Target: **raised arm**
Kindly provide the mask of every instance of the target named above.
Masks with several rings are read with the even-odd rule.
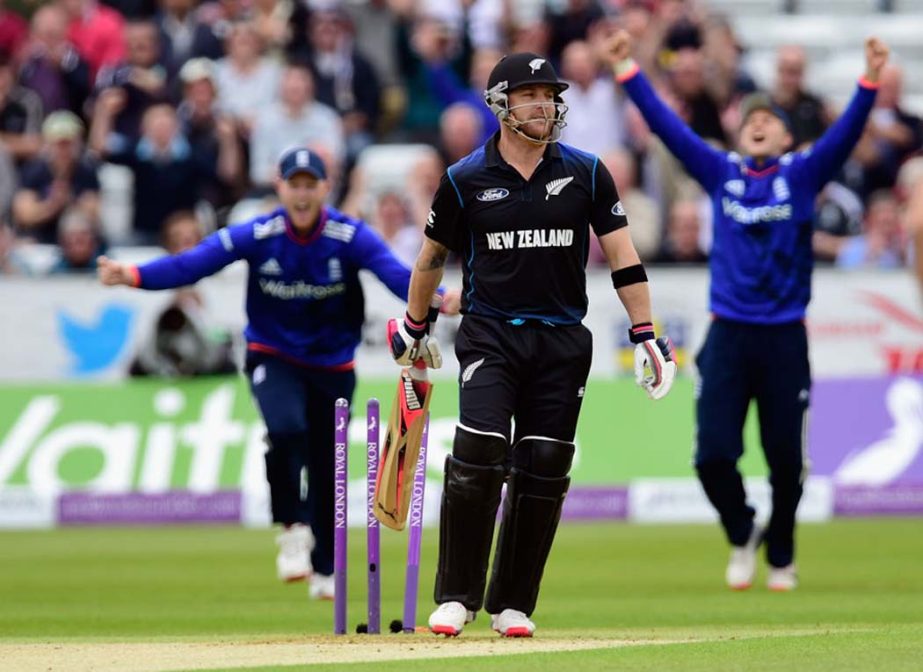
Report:
[[[805,179],[811,181],[817,190],[821,189],[839,170],[852,152],[862,133],[875,100],[881,71],[888,59],[889,49],[885,44],[876,38],[872,37],[865,42],[866,70],[865,75],[859,81],[856,92],[844,112],[813,146],[800,155],[803,161]]]
[[[102,255],[97,262],[98,279],[105,285],[124,285],[151,290],[166,289],[190,285],[205,277],[213,274],[225,266],[242,257],[240,245],[244,238],[243,232],[250,229],[245,226],[226,228],[210,235],[195,247],[178,255],[164,256],[139,266],[118,262]]]
[[[631,36],[623,30],[607,40],[604,55],[612,67],[618,82],[622,84],[629,97],[638,108],[651,130],[660,137],[667,147],[680,161],[688,172],[709,192],[720,183],[725,154],[712,147],[694,133],[657,95],[631,55]]]

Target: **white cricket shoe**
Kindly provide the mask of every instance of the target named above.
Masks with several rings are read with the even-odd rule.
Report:
[[[466,624],[472,622],[475,618],[475,612],[468,610],[461,602],[453,601],[441,604],[430,616],[428,621],[431,632],[449,637],[459,636]]]
[[[491,616],[493,630],[497,631],[502,637],[532,637],[535,630],[535,625],[523,612],[512,609],[505,609],[499,614]]]
[[[796,569],[794,564],[790,564],[784,567],[770,567],[767,583],[768,589],[775,592],[788,592],[797,588],[798,582]]]
[[[276,538],[279,550],[276,560],[278,578],[285,582],[293,582],[302,581],[309,577],[312,571],[310,553],[313,548],[314,540],[310,528],[302,524],[294,524],[281,532]]]
[[[764,532],[762,527],[754,523],[753,530],[749,539],[745,545],[732,547],[726,571],[726,583],[732,590],[747,590],[752,586],[756,571],[757,559],[757,550],[762,541]]]
[[[316,573],[310,578],[309,593],[310,600],[318,600],[333,601],[335,597],[335,575],[324,575]]]

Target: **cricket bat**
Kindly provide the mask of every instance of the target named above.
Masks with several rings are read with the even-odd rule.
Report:
[[[415,470],[419,456],[422,437],[434,385],[428,379],[428,371],[423,360],[419,359],[410,367],[402,369],[388,422],[385,441],[382,447],[375,492],[374,514],[381,524],[396,530],[401,530],[405,527],[410,504]],[[434,322],[442,300],[437,294],[431,304],[430,323]],[[396,319],[388,322],[388,343],[398,327]]]

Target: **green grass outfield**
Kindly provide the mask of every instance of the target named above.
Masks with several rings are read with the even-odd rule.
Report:
[[[673,670],[886,671],[923,669],[923,527],[921,519],[866,519],[802,526],[798,542],[802,587],[792,594],[773,594],[764,589],[765,568],[751,591],[736,594],[723,588],[724,542],[714,526],[569,525],[561,528],[547,570],[535,620],[538,626],[535,640],[502,641],[490,632],[483,614],[458,640],[444,641],[428,635],[332,638],[332,604],[308,602],[304,585],[281,585],[274,578],[274,548],[271,531],[233,528],[74,529],[0,533],[0,670],[16,670],[145,669],[295,670],[323,660],[309,669],[364,670],[505,670],[566,669]],[[383,530],[383,624],[400,615],[406,537]],[[364,530],[355,529],[351,535],[349,624],[365,620]],[[420,621],[424,621],[430,610],[436,533],[426,530],[421,580]],[[98,656],[98,664],[88,663],[77,654]],[[257,661],[243,655],[253,645]],[[201,659],[202,646],[216,655]],[[424,659],[393,660],[401,654]],[[117,663],[116,652],[130,662]]]

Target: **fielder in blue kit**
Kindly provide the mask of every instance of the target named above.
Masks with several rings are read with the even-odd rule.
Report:
[[[337,398],[351,399],[355,388],[354,354],[360,342],[364,315],[364,299],[358,271],[370,269],[396,296],[406,301],[411,271],[397,260],[377,233],[365,223],[323,205],[329,190],[325,167],[318,155],[303,147],[286,151],[279,161],[276,190],[283,206],[272,213],[214,232],[194,248],[174,256],[166,256],[136,267],[103,257],[97,264],[102,283],[156,290],[190,285],[241,258],[249,264],[246,306],[247,371],[251,388],[268,430],[266,460],[273,521],[284,527],[277,539],[280,548],[277,562],[278,578],[289,582],[311,577],[310,596],[321,599],[333,598],[334,405]],[[307,498],[301,499],[302,469],[307,469]]]
[[[781,592],[797,587],[794,553],[795,516],[808,466],[805,454],[806,428],[811,386],[805,316],[811,293],[813,213],[816,195],[839,170],[860,138],[875,99],[879,74],[889,55],[886,46],[873,37],[865,43],[867,70],[845,112],[811,148],[801,152],[786,152],[793,142],[786,114],[765,94],[753,94],[742,102],[739,153],[718,151],[699,138],[658,97],[631,57],[631,38],[623,31],[609,39],[609,56],[617,78],[650,127],[706,191],[713,207],[713,245],[710,256],[710,308],[714,318],[696,362],[701,384],[696,403],[695,467],[706,494],[717,511],[732,548],[725,579],[732,589],[749,589],[755,577],[757,548],[764,543],[769,566],[768,587]],[[755,510],[749,504],[737,463],[743,452],[742,428],[752,399],[756,399],[762,446],[769,469],[773,511],[765,529],[754,521]]]

